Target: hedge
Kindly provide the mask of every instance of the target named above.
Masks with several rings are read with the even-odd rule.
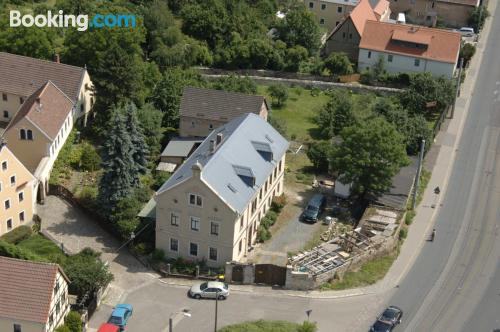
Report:
[[[33,254],[31,251],[27,250],[24,249],[15,245],[2,240],[0,240],[0,256],[34,261],[43,261],[43,259],[37,255]]]
[[[5,234],[1,236],[0,235],[0,240],[2,240],[8,243],[13,244],[17,244],[22,241],[29,238],[32,234],[32,230],[30,226],[22,225]]]

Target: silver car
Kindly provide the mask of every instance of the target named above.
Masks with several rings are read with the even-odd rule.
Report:
[[[210,298],[222,300],[226,299],[229,295],[229,289],[228,284],[221,282],[215,281],[206,282],[200,283],[193,285],[189,291],[189,295],[195,299],[206,298]]]

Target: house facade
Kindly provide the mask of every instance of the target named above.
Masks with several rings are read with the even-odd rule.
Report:
[[[358,70],[361,71],[374,65],[382,58],[384,62],[384,69],[391,73],[405,72],[409,73],[428,72],[435,76],[444,76],[451,79],[454,74],[459,55],[461,39],[460,33],[439,29],[370,21],[366,23],[364,34],[360,43],[360,48],[358,62]]]
[[[459,27],[468,26],[468,20],[471,12],[480,5],[480,0],[390,0],[390,6],[393,13],[405,12],[407,20],[412,23],[430,26],[435,26],[437,22],[438,18],[446,25],[452,27]]]
[[[164,250],[168,257],[181,257],[193,261],[206,261],[208,266],[222,266],[226,261],[242,261],[256,240],[257,230],[261,219],[271,206],[272,198],[283,193],[283,178],[285,166],[285,154],[289,143],[270,125],[258,115],[250,113],[235,119],[213,131],[184,163],[158,191],[155,196],[156,206],[156,248]]]
[[[60,325],[64,323],[64,318],[70,310],[68,298],[68,288],[69,280],[62,270],[57,264],[28,261],[4,257],[0,257],[0,276],[2,283],[0,290],[0,331],[27,332],[52,332]]]
[[[55,62],[43,60],[2,52],[0,52],[0,122],[7,123],[13,119],[23,102],[49,80],[60,88],[63,93],[72,101],[75,106],[75,119],[79,119],[84,126],[95,102],[93,84],[86,69],[59,63],[58,56]]]
[[[30,222],[33,218],[35,205],[36,191],[38,183],[34,177],[9,149],[4,141],[0,139],[0,217],[0,236],[19,226]]]
[[[78,112],[71,99],[67,96],[52,82],[48,81],[30,96],[17,111],[15,116],[10,122],[5,131],[4,136],[8,143],[11,150],[26,168],[39,180],[38,193],[38,200],[43,200],[48,191],[48,183],[53,165],[72,128]]]
[[[263,96],[248,95],[240,93],[229,92],[220,90],[206,89],[191,87],[186,87],[183,92],[180,107],[179,137],[206,137],[215,129],[240,116],[247,113],[253,113],[258,115],[262,118],[267,121],[269,108],[265,99]]]
[[[320,26],[325,27],[329,32],[333,29],[355,8],[359,1],[360,0],[304,0],[305,5],[316,17]]]

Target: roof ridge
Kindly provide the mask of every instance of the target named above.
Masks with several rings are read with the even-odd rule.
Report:
[[[210,91],[228,94],[231,94],[241,96],[246,96],[255,97],[264,98],[266,97],[262,95],[250,94],[239,92],[229,91],[225,90],[208,88],[204,88],[192,86],[187,86],[183,89],[194,89],[204,91]]]
[[[367,20],[367,21],[376,23],[381,24],[393,26],[397,27],[401,27],[402,29],[407,28],[415,27],[419,30],[435,31],[441,33],[445,33],[453,35],[459,35],[459,33],[455,31],[432,27],[423,26],[411,24],[400,24],[389,22],[379,21]]]
[[[44,59],[36,58],[23,55],[15,54],[16,53],[2,52],[0,50],[0,55],[2,54],[6,54],[9,56],[21,57],[24,58],[40,62],[53,64],[57,65],[70,67],[75,68],[77,68],[81,70],[86,70],[86,68],[78,66],[68,64],[59,62],[52,61]]]

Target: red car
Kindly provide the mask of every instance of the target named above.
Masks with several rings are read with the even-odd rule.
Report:
[[[107,323],[103,323],[99,328],[97,332],[120,332],[120,328],[117,326],[113,324]]]

